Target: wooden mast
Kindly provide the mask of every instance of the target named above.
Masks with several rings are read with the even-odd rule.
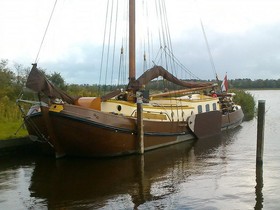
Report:
[[[135,79],[135,41],[135,0],[129,0],[129,83],[134,81]]]

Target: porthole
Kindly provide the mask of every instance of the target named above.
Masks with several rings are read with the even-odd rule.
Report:
[[[122,109],[121,105],[118,105],[117,108],[118,111],[121,111]]]

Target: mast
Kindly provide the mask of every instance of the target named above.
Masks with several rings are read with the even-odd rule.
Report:
[[[135,72],[135,0],[129,0],[129,83],[134,81],[136,73]]]

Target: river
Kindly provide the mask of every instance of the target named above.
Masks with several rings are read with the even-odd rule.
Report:
[[[280,144],[279,140],[280,132],[279,126],[280,112],[278,108],[280,101],[280,90],[266,90],[264,91],[250,91],[254,96],[256,100],[266,100],[265,137],[263,167],[256,167],[257,118],[244,123],[236,129],[224,132],[219,136],[194,142],[187,142],[148,152],[141,156],[136,155],[110,159],[65,158],[56,160],[47,156],[31,156],[24,155],[16,157],[0,157],[0,209],[148,209],[260,209],[279,209],[280,203],[280,178],[279,174],[280,168]]]

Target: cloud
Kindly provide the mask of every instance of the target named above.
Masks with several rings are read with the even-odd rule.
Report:
[[[244,33],[236,34],[219,33],[216,31],[208,31],[207,37],[216,69],[221,78],[227,71],[230,79],[242,78],[261,79],[278,79],[280,76],[279,65],[280,67],[280,51],[278,50],[280,46],[280,34],[279,23],[259,25]],[[215,78],[211,65],[204,38],[197,30],[193,35],[192,32],[188,31],[189,36],[185,39],[178,40],[175,44],[175,50],[180,59],[187,66],[199,77],[203,79],[211,78]]]
[[[227,72],[230,79],[240,78],[263,79],[276,79],[280,78],[278,66],[280,66],[279,43],[280,31],[279,27],[280,21],[280,14],[278,10],[280,6],[280,1],[266,0],[252,1],[246,0],[242,1],[236,0],[215,0],[211,1],[205,0],[194,1],[178,0],[166,0],[167,11],[171,37],[175,56],[189,69],[201,79],[213,79],[214,75],[200,25],[200,17],[202,19],[217,72],[221,78]],[[67,83],[98,83],[100,68],[106,7],[106,2],[101,0],[86,0],[82,1],[59,1],[41,51],[39,55],[39,65],[51,72],[60,72],[65,79]],[[27,0],[23,1],[1,1],[0,26],[1,24],[0,57],[28,66],[35,60],[46,26],[53,5],[47,0]],[[156,51],[147,53],[154,59]],[[144,65],[139,62],[137,66],[142,71]],[[150,22],[142,22],[143,25],[154,22],[151,17]],[[119,55],[116,54],[115,62],[119,61]],[[111,66],[106,74],[111,75]],[[118,72],[114,77],[113,82],[118,78]],[[104,81],[106,72],[101,76]],[[141,41],[145,39],[145,32],[142,31],[144,37]],[[124,3],[120,8],[126,8]],[[118,21],[123,21],[123,15]],[[156,36],[158,32],[155,32],[154,41]],[[141,60],[143,55],[138,55]],[[154,49],[160,46],[155,45]],[[142,46],[137,49],[143,48],[143,42]],[[119,67],[116,65],[117,72]]]

